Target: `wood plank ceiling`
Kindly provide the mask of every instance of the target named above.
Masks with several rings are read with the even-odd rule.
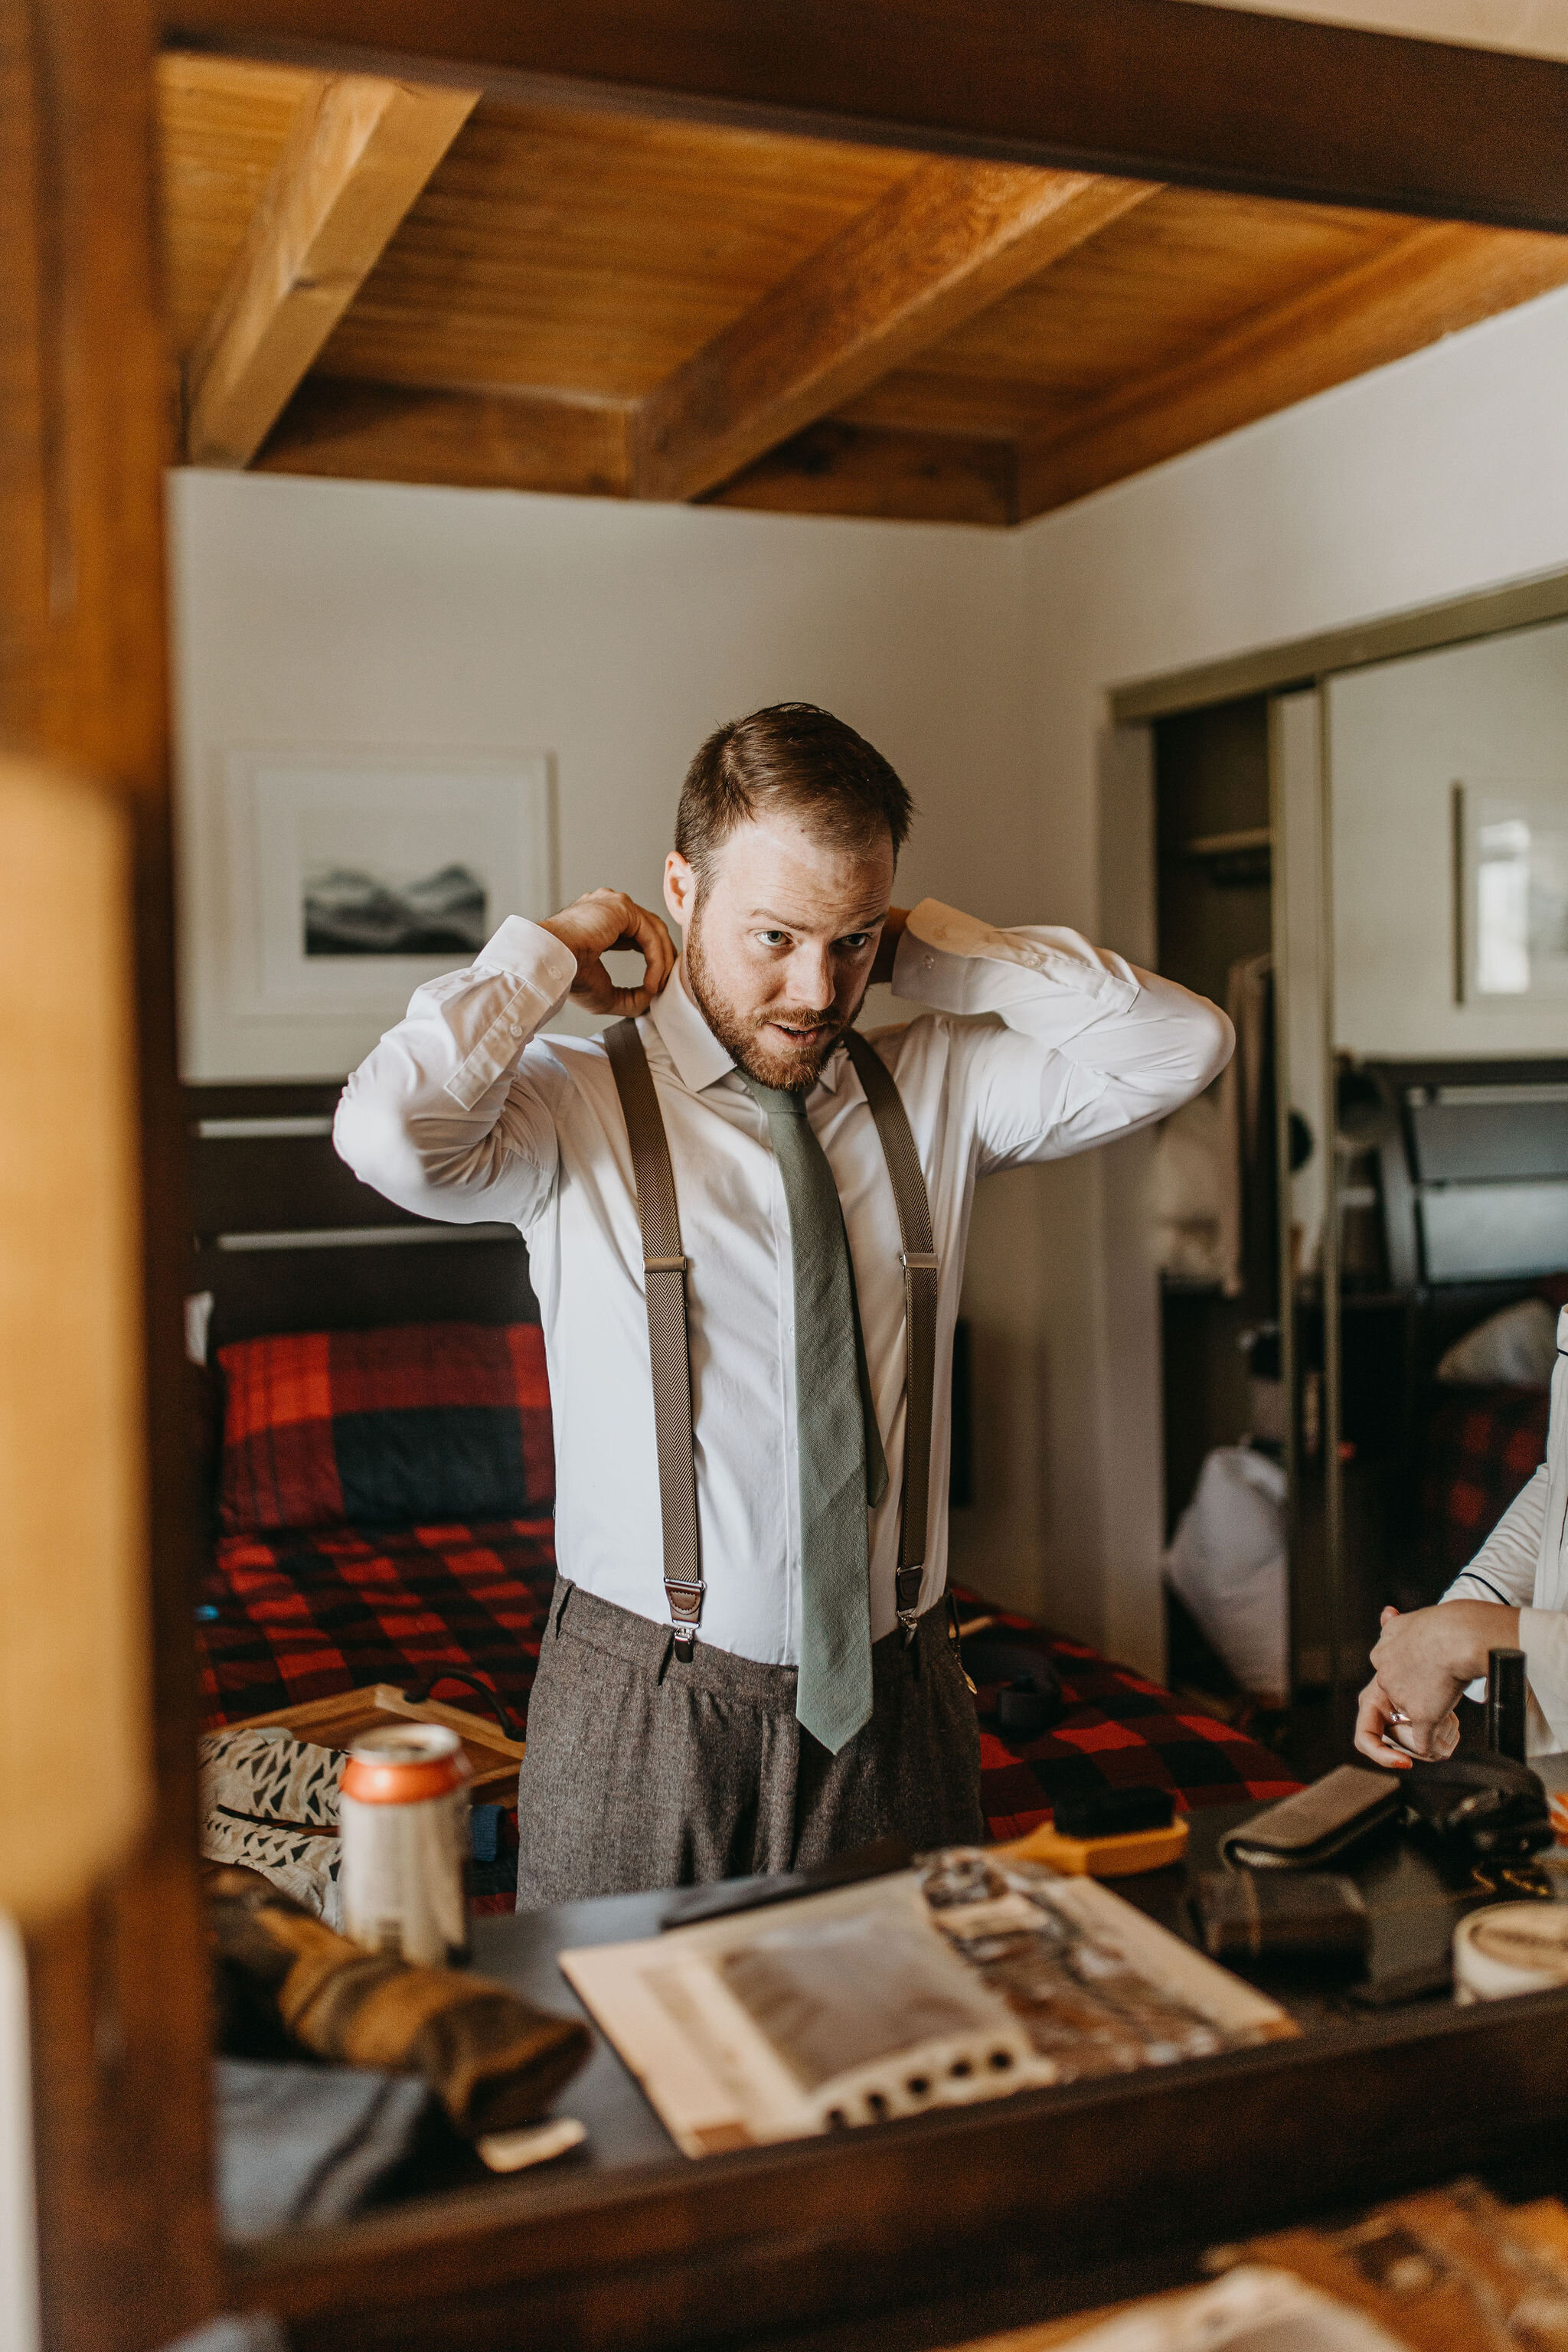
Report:
[[[303,474],[712,502],[779,510],[1007,525],[1044,512],[1567,281],[1568,238],[1207,193],[576,109],[547,110],[471,94],[173,53],[159,68],[167,299],[184,392],[188,460]]]

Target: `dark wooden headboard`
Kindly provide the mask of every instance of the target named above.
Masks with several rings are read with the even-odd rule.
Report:
[[[1400,1292],[1484,1284],[1521,1286],[1568,1266],[1568,1060],[1369,1063],[1363,1067],[1387,1106],[1377,1146],[1390,1280]]]
[[[330,1084],[191,1086],[184,1089],[194,1229],[189,1296],[211,1297],[210,1315],[196,1315],[205,1362],[227,1341],[291,1330],[360,1329],[388,1324],[452,1319],[491,1323],[540,1320],[525,1246],[513,1225],[446,1225],[410,1216],[357,1180],[332,1150],[330,1126],[342,1087]],[[952,1507],[963,1507],[973,1498],[969,1325],[961,1319],[954,1338]]]
[[[485,1322],[539,1320],[524,1246],[514,1226],[440,1224],[407,1214],[356,1179],[333,1150],[330,1124],[342,1087],[330,1084],[191,1086],[184,1090],[194,1231],[190,1294],[213,1297],[207,1354],[228,1340],[293,1329],[362,1328],[383,1324],[452,1318]]]

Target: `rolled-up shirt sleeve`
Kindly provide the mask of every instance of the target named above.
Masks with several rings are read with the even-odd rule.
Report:
[[[349,1079],[336,1112],[333,1140],[340,1155],[361,1180],[413,1213],[450,1222],[510,1221],[525,1227],[541,1213],[556,1178],[557,1150],[549,1086],[528,1070],[527,1048],[537,1032],[561,1008],[575,978],[575,958],[552,934],[523,918],[510,917],[502,924],[470,969],[441,976],[416,990],[405,1018],[385,1035]]]
[[[1058,926],[997,929],[929,898],[911,911],[895,959],[892,983],[896,995],[952,1014],[996,1016],[1001,1024],[975,1028],[965,1040],[962,1064],[984,1171],[1066,1156],[1162,1118],[1206,1087],[1226,1065],[1236,1042],[1229,1018],[1212,1003],[1091,945],[1078,932]]]
[[[1510,1507],[1477,1554],[1440,1597],[1442,1601],[1484,1601],[1520,1609],[1519,1645],[1525,1650],[1527,1679],[1545,1711],[1560,1716],[1568,1710],[1568,1621],[1558,1612],[1532,1607],[1548,1496],[1549,1469],[1543,1463]],[[1479,1702],[1486,1699],[1487,1683],[1483,1676],[1467,1685],[1466,1695]]]

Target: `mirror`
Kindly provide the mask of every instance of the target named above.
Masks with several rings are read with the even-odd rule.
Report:
[[[1168,1124],[1163,1176],[1177,1183],[1178,1154],[1215,1140],[1239,1189],[1234,1209],[1197,1234],[1187,1261],[1167,1228],[1163,1302],[1173,1678],[1254,1709],[1275,1696],[1253,1611],[1289,1650],[1289,1751],[1301,1769],[1338,1760],[1384,1607],[1407,1612],[1436,1601],[1542,1460],[1556,1314],[1568,1287],[1568,628],[1557,622],[1343,671],[1314,688],[1168,719],[1157,728],[1161,952],[1239,1014],[1238,1079]],[[1244,1487],[1255,1516],[1277,1506],[1289,1580],[1235,1572],[1254,1528],[1237,1501]],[[1272,1055],[1247,1045],[1249,964],[1270,959]],[[1249,1085],[1262,1092],[1272,1149],[1265,1165],[1247,1116]],[[1232,1544],[1228,1598],[1219,1556]]]
[[[1437,1601],[1543,1459],[1557,1313],[1568,1289],[1568,630],[1562,623],[1498,635],[1331,678],[1321,704],[1333,904],[1329,999],[1335,1113],[1331,1265],[1337,1294],[1337,1347],[1330,1412],[1334,1579],[1349,1685],[1359,1684],[1384,1604],[1407,1611]]]

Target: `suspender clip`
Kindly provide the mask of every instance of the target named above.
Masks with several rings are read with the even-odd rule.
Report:
[[[900,1260],[907,1270],[930,1270],[935,1272],[940,1268],[938,1257],[935,1253],[902,1252]]]
[[[914,1642],[920,1613],[919,1602],[923,1573],[921,1565],[900,1568],[896,1572],[895,1582],[897,1619],[903,1630],[906,1647]]]
[[[676,1655],[684,1663],[691,1662],[706,1585],[705,1581],[678,1582],[666,1579],[666,1593],[671,1614],[671,1624]]]

